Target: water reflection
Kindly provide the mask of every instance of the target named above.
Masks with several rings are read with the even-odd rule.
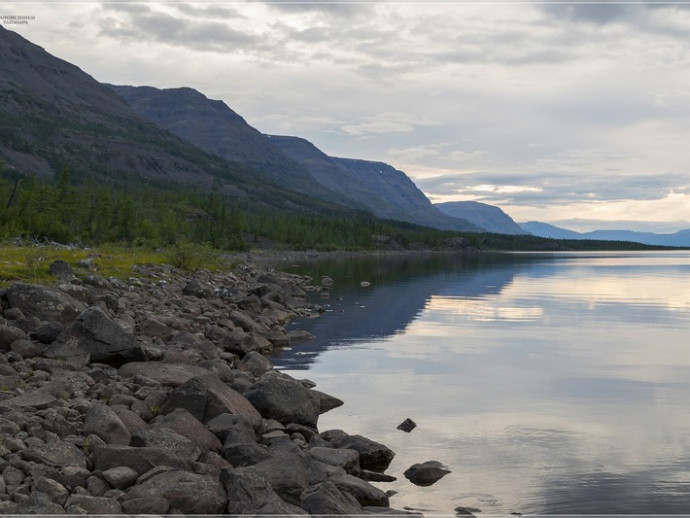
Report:
[[[690,254],[606,254],[548,257],[527,254],[500,258],[484,258],[426,266],[376,263],[371,288],[358,287],[366,272],[359,270],[340,278],[334,264],[324,266],[335,281],[328,314],[303,324],[319,338],[274,359],[283,369],[310,369],[308,375],[321,389],[344,399],[347,404],[321,417],[320,429],[338,427],[382,441],[398,453],[388,471],[400,480],[381,487],[398,491],[391,504],[451,514],[456,505],[478,507],[486,513],[674,513],[690,511],[690,356],[686,350],[690,295]],[[428,489],[412,486],[401,475],[412,463],[436,459],[448,465],[453,472]],[[409,435],[394,429],[407,416],[420,425]]]

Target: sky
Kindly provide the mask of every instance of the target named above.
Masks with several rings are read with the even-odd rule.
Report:
[[[690,2],[489,2],[453,1],[418,2],[192,1],[48,1],[2,0],[0,16],[31,16],[25,24],[3,24],[62,59],[72,62],[101,82],[170,88],[188,86],[225,103],[263,133],[303,136],[329,155],[383,161],[405,172],[433,202],[474,200],[499,206],[517,221],[539,220],[582,231],[609,227],[670,233],[690,226]]]

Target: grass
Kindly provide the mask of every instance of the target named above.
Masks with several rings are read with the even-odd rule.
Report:
[[[0,285],[7,285],[14,282],[41,283],[46,284],[58,282],[49,272],[49,266],[53,261],[60,260],[66,261],[78,275],[87,273],[88,269],[78,265],[79,261],[92,257],[95,273],[104,277],[128,278],[133,275],[133,267],[137,265],[154,264],[168,264],[182,270],[189,271],[204,268],[214,271],[229,270],[233,265],[218,251],[203,245],[184,244],[162,249],[153,249],[109,245],[100,247],[83,249],[52,246],[19,246],[0,242]]]

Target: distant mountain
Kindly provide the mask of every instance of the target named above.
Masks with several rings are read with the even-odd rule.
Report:
[[[519,225],[527,231],[537,236],[558,239],[594,240],[635,242],[650,245],[676,247],[690,247],[690,229],[668,234],[660,234],[648,232],[639,232],[627,230],[597,230],[584,233],[581,233],[540,222],[526,222]]]
[[[530,233],[519,226],[514,220],[498,207],[474,201],[461,201],[459,202],[448,202],[435,204],[436,207],[446,214],[453,217],[464,219],[485,230],[492,233],[517,235],[528,234]]]
[[[328,156],[307,140],[297,137],[272,135],[269,140],[284,153],[307,169],[318,182],[339,195],[349,197],[357,207],[364,207],[378,217],[403,221],[443,229],[479,231],[477,227],[466,221],[449,217],[437,209],[404,173],[385,163],[333,157]]]

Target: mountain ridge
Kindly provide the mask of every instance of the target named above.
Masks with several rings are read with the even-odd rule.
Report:
[[[557,239],[590,240],[613,241],[626,241],[658,246],[679,247],[690,247],[690,228],[673,233],[663,233],[643,232],[627,230],[596,230],[582,233],[542,222],[531,221],[519,223],[522,228],[536,236]]]
[[[457,201],[433,204],[439,209],[450,216],[464,219],[489,232],[512,235],[530,234],[521,227],[508,215],[499,207],[475,201]]]

